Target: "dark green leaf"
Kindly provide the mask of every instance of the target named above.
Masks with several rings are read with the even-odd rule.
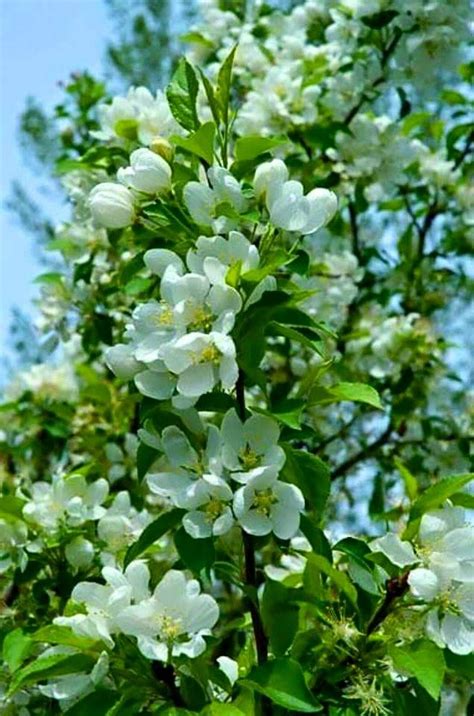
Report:
[[[209,569],[215,561],[215,550],[212,538],[196,539],[192,538],[182,527],[176,533],[174,539],[175,545],[179,555],[184,565],[192,571],[197,574],[203,569]]]
[[[69,716],[108,716],[110,709],[116,704],[120,697],[120,693],[104,688],[99,688],[81,699],[70,709],[67,712]]]
[[[322,513],[326,504],[330,490],[330,472],[328,466],[319,458],[306,451],[300,450],[296,450],[290,446],[285,445],[286,461],[283,471],[283,477],[289,482],[296,484],[302,491],[306,499],[312,508]]]
[[[286,587],[279,582],[271,580],[267,580],[265,584],[261,605],[261,612],[265,630],[269,638],[273,653],[277,656],[283,655],[291,645],[295,636],[298,626],[299,606],[295,603],[291,603],[291,598],[292,590]]]
[[[290,658],[279,658],[253,668],[250,673],[241,683],[252,688],[268,697],[275,703],[291,711],[313,713],[322,710],[309,690],[305,680],[303,671],[300,665]]]
[[[372,29],[380,29],[388,25],[400,12],[393,10],[384,10],[371,15],[364,16],[360,18],[364,24]]]
[[[173,509],[161,515],[144,529],[137,541],[129,547],[124,559],[124,565],[125,567],[132,561],[141,555],[147,549],[157,541],[165,534],[179,524],[185,511],[178,509]]]
[[[177,68],[166,91],[167,98],[173,115],[179,124],[189,131],[196,130],[199,126],[199,121],[196,108],[196,103],[198,91],[198,82],[193,68],[185,58],[181,58]]]

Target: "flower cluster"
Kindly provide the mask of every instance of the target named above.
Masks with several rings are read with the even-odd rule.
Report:
[[[113,635],[120,633],[136,637],[138,647],[143,655],[149,659],[167,661],[170,655],[194,658],[200,655],[206,648],[204,636],[209,634],[218,619],[219,611],[217,603],[210,595],[200,594],[200,584],[195,580],[187,580],[182,572],[169,570],[151,594],[149,589],[150,573],[144,561],[132,561],[123,572],[113,567],[104,567],[102,573],[106,585],[89,582],[79,582],[71,593],[72,600],[86,607],[86,612],[54,619],[57,625],[71,627],[76,634],[105,642],[108,647],[114,647]]]
[[[93,133],[95,137],[104,141],[116,141],[136,139],[144,146],[148,146],[158,137],[165,138],[172,134],[181,132],[180,126],[173,117],[167,100],[163,92],[157,91],[155,96],[145,87],[131,87],[126,97],[116,96],[110,104],[104,104],[99,107],[100,130]]]
[[[200,396],[210,391],[217,383],[227,390],[234,387],[238,373],[235,344],[229,334],[234,325],[236,314],[241,310],[243,302],[240,293],[226,282],[226,275],[234,260],[250,266],[258,264],[258,252],[242,234],[233,231],[227,240],[220,236],[199,238],[196,252],[190,251],[187,257],[189,272],[177,254],[165,249],[153,249],[145,253],[145,263],[152,273],[160,277],[160,301],[153,301],[138,306],[133,313],[133,324],[128,326],[126,333],[129,343],[116,345],[108,350],[106,356],[109,367],[120,377],[127,379],[133,377],[138,388],[143,395],[162,400],[174,396],[175,403],[182,407],[194,404]]]
[[[285,540],[292,538],[299,529],[300,514],[304,508],[304,499],[300,488],[277,479],[285,460],[285,453],[278,444],[279,430],[276,421],[264,415],[254,414],[242,423],[235,410],[231,409],[224,415],[220,430],[213,426],[208,427],[206,446],[201,452],[193,447],[183,431],[173,425],[165,428],[158,443],[153,443],[165,454],[153,467],[146,480],[152,493],[169,500],[175,506],[185,510],[183,525],[188,534],[197,539],[226,534],[236,521],[247,533],[260,536],[273,532],[278,537]],[[142,434],[142,440],[148,437]]]
[[[428,636],[440,646],[446,647],[456,654],[465,655],[474,652],[474,587],[472,580],[474,565],[474,526],[467,524],[463,508],[447,505],[441,509],[426,513],[421,519],[417,542],[415,546],[393,534],[388,534],[371,542],[370,547],[375,552],[382,552],[394,564],[402,568],[412,567],[409,572],[408,581],[411,593],[415,598],[427,606],[426,629]]]

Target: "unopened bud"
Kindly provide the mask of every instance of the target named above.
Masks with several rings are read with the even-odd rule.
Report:
[[[152,151],[160,156],[164,159],[170,164],[172,160],[174,155],[174,149],[170,142],[165,139],[161,137],[157,136],[152,141],[150,147]]]

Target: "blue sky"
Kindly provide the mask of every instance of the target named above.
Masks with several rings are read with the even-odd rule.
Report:
[[[38,182],[17,143],[18,116],[24,108],[26,96],[33,95],[46,107],[51,107],[61,99],[60,80],[67,78],[71,71],[87,69],[100,76],[106,41],[111,29],[104,0],[0,0],[0,194],[1,198],[0,215],[0,355],[3,354],[12,305],[17,305],[26,310],[38,291],[32,280],[42,270],[35,259],[30,238],[18,225],[13,215],[6,211],[4,203],[9,194],[11,182],[18,178],[46,209],[53,209],[54,218],[60,218],[62,209]]]

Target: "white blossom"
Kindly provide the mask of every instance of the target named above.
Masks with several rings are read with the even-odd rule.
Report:
[[[261,473],[262,468],[275,467],[278,473],[285,461],[285,455],[283,449],[278,445],[278,441],[280,432],[276,421],[268,416],[257,414],[253,415],[243,422],[239,418],[235,410],[231,409],[224,416],[221,427],[222,445],[222,458],[224,466],[232,472],[232,479],[245,484],[253,475]]]
[[[23,509],[23,514],[26,520],[39,524],[44,528],[56,529],[62,520],[72,526],[80,525],[89,520],[98,520],[104,515],[106,510],[102,505],[108,494],[109,486],[106,480],[102,478],[88,484],[85,478],[80,475],[73,475],[66,478],[54,476],[51,483],[39,481],[31,484],[31,500],[27,502]]]
[[[105,585],[92,582],[80,582],[74,588],[71,596],[72,600],[86,606],[87,614],[79,613],[72,616],[55,618],[53,623],[63,626],[68,626],[78,635],[104,641],[110,647],[114,647],[112,636],[120,630],[118,617],[133,601],[140,602],[149,596],[148,585],[150,576],[148,569],[144,562],[136,560],[130,563],[123,573],[118,569],[107,566],[102,569],[102,575],[106,583]]]
[[[139,604],[127,607],[119,615],[117,621],[122,633],[137,637],[137,644],[144,657],[155,660],[166,661],[169,654],[176,656],[184,655],[190,658],[198,657],[206,648],[204,636],[208,635],[218,619],[219,611],[216,601],[209,595],[200,593],[200,584],[195,580],[187,581],[183,573],[175,570],[169,570],[154,590],[153,595]]]
[[[89,196],[89,204],[93,219],[100,225],[112,229],[123,228],[133,223],[135,212],[133,195],[125,186],[111,182],[104,182],[95,186],[92,190]]]
[[[159,195],[168,191],[171,187],[171,167],[163,158],[151,150],[145,148],[141,148],[134,151],[130,156],[130,166],[119,169],[117,175],[118,181],[133,190],[147,194]]]
[[[235,492],[233,506],[235,515],[242,528],[248,533],[254,535],[266,535],[273,531],[280,539],[292,539],[298,530],[300,521],[300,514],[304,509],[304,498],[299,488],[294,485],[282,482],[277,479],[278,468],[273,467],[261,468],[258,474],[253,476],[245,485]]]

